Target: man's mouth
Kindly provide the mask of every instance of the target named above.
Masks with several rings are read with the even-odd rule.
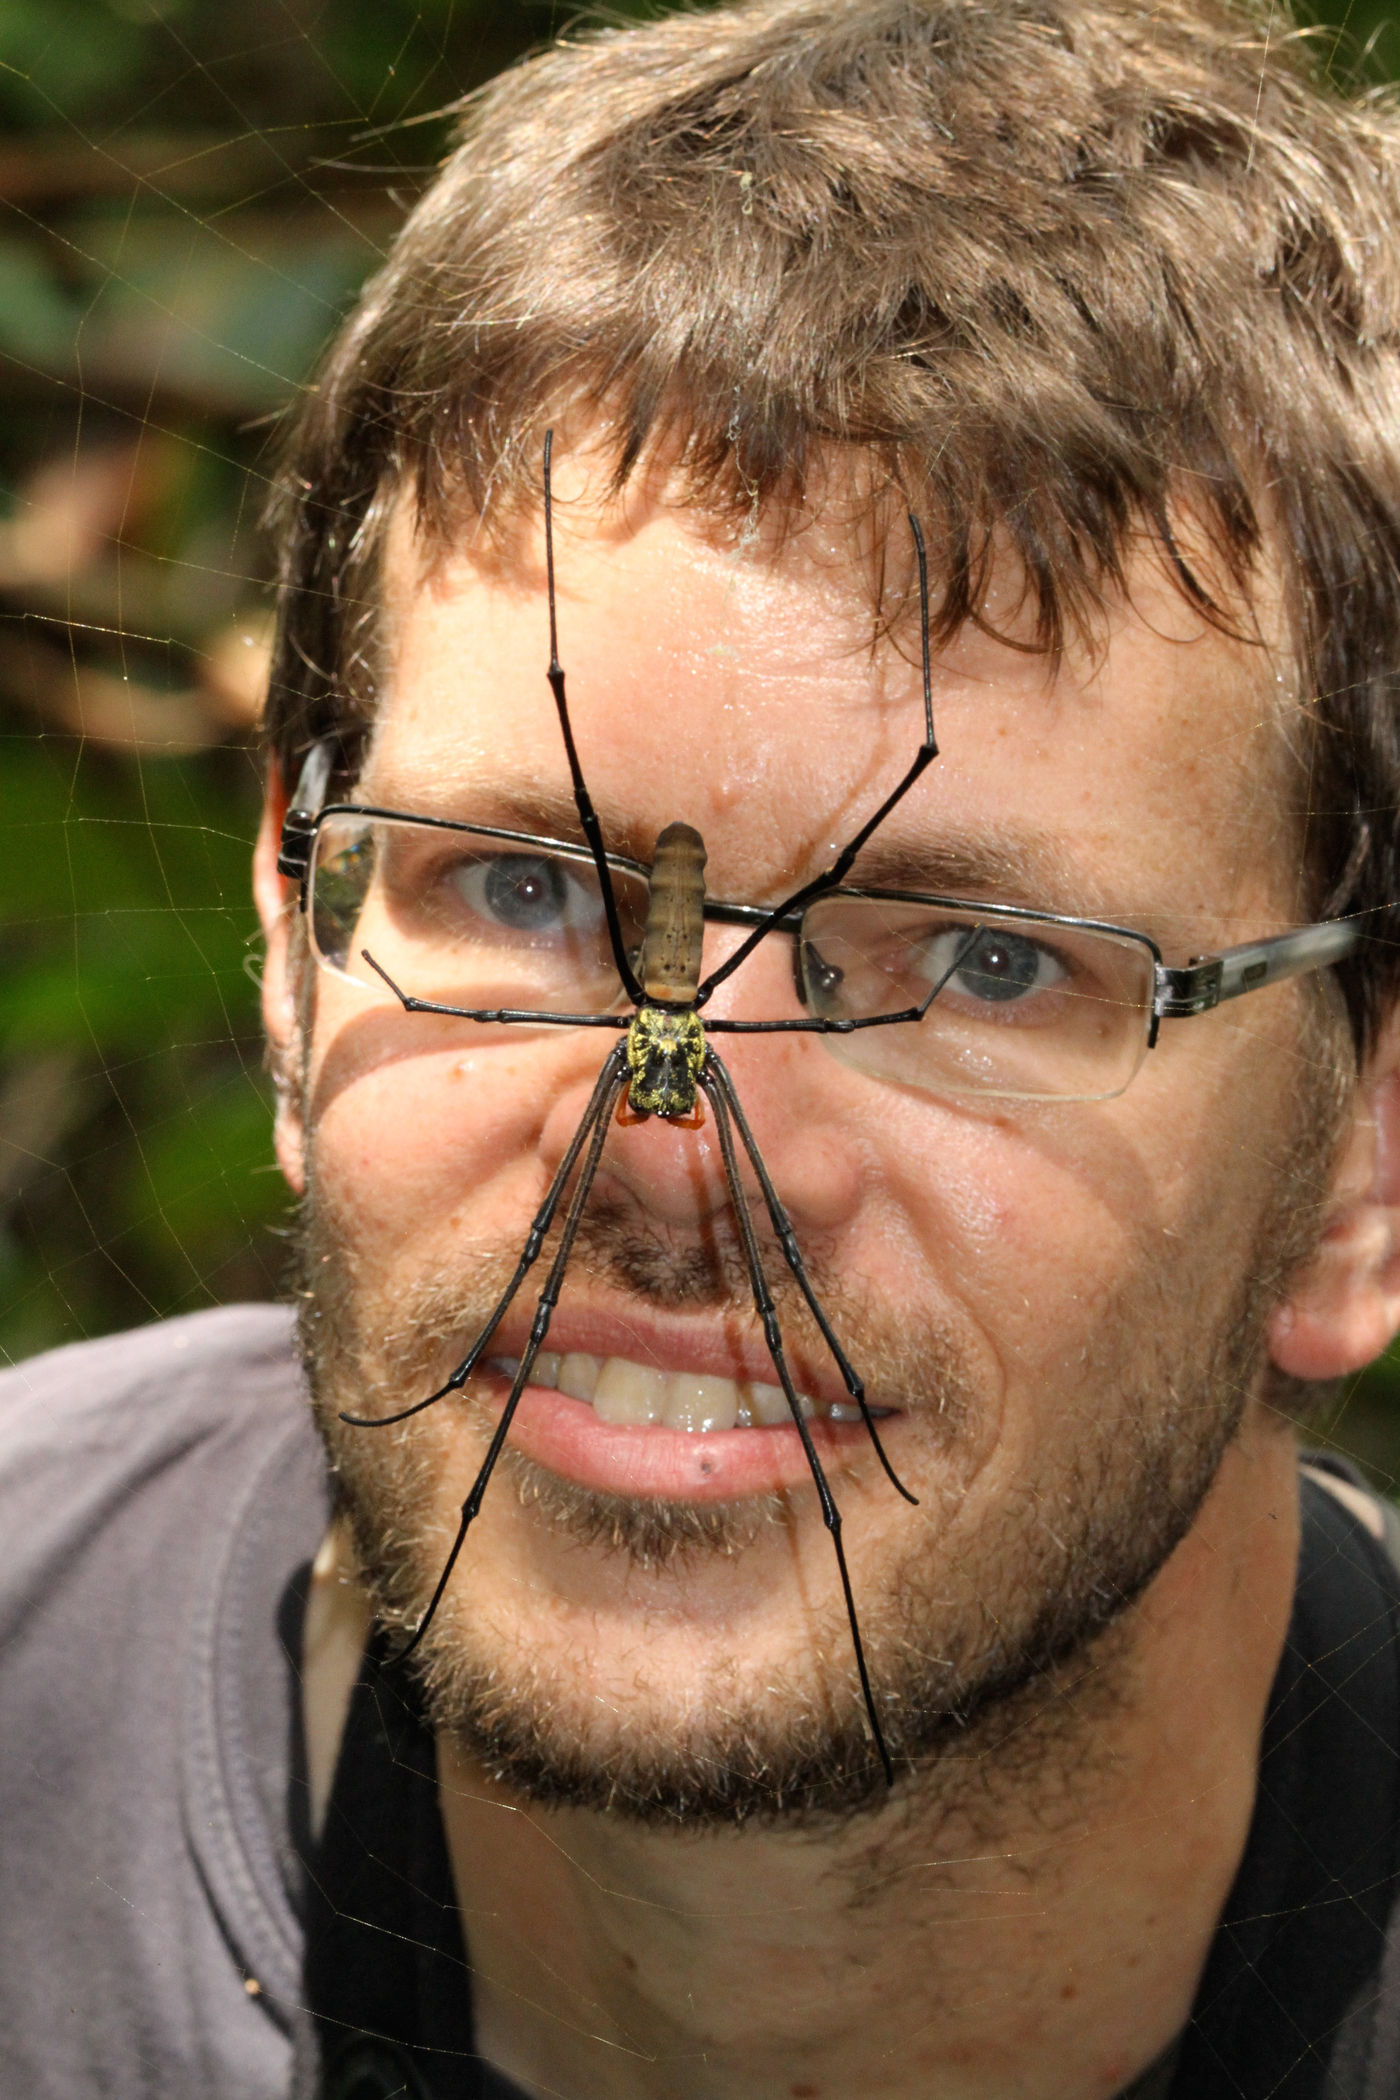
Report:
[[[590,1405],[600,1421],[623,1427],[658,1426],[695,1435],[737,1429],[791,1427],[791,1409],[781,1385],[706,1373],[661,1370],[618,1356],[601,1357],[578,1351],[563,1354],[540,1350],[533,1363],[530,1383]],[[805,1419],[845,1423],[859,1423],[862,1414],[854,1403],[831,1403],[799,1392],[798,1403]],[[489,1368],[513,1381],[520,1359],[500,1356],[489,1359]],[[878,1418],[891,1411],[873,1406],[870,1413]]]

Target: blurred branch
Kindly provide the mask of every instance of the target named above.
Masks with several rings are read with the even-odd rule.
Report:
[[[45,461],[23,482],[14,516],[0,522],[0,590],[12,590],[63,582],[98,559],[117,536],[134,507],[139,511],[142,485],[140,445],[133,443],[95,448]]]
[[[298,189],[313,193],[383,189],[386,177],[414,189],[434,172],[430,165],[361,164],[335,155],[344,143],[334,133],[297,126],[284,130],[241,134],[135,134],[108,146],[74,138],[65,132],[0,143],[0,204],[41,209],[146,190],[156,197],[204,201],[238,198],[273,184],[294,183]]]
[[[50,730],[92,741],[110,748],[170,757],[202,750],[252,726],[265,684],[266,639],[243,626],[219,635],[203,658],[204,677],[196,687],[166,690],[84,663],[28,625],[0,633],[0,687]]]
[[[53,1052],[22,1060],[14,1065],[0,1087],[0,1222],[4,1221],[33,1175],[56,1164],[51,1155],[59,1142],[84,1113],[83,1092],[77,1081],[77,1059],[71,1053]]]

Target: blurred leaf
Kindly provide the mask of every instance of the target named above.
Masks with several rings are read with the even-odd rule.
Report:
[[[162,389],[211,411],[240,416],[281,407],[293,398],[313,359],[379,254],[369,240],[344,227],[309,244],[295,222],[240,217],[214,231],[184,218],[155,212],[134,223],[113,217],[84,222],[73,233],[94,288],[75,337],[70,330],[63,370],[82,368],[85,384],[120,395],[159,372]]]
[[[11,235],[0,237],[0,349],[27,361],[55,367],[69,356],[77,315],[35,246]]]

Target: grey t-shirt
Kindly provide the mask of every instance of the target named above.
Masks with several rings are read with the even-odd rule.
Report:
[[[307,1834],[299,1678],[300,1590],[330,1513],[327,1480],[294,1362],[287,1312],[248,1306],[205,1314],[49,1355],[0,1375],[0,1920],[0,2100],[284,2100],[318,2059],[315,2029],[304,2004]],[[1393,1558],[1316,1482],[1305,1482],[1303,1559],[1293,1625],[1271,1704],[1254,1828],[1170,2089],[1181,2100],[1400,2100],[1400,1934],[1385,1932],[1400,1874],[1400,1678],[1396,1665],[1400,1597]],[[380,1799],[372,1768],[346,1754],[339,1777]],[[418,1821],[427,1846],[442,1847],[436,1811]],[[470,2081],[481,2092],[508,2089],[478,2067]]]

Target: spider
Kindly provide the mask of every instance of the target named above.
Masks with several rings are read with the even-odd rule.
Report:
[[[387,1417],[341,1416],[366,1429],[405,1421],[465,1385],[541,1252],[567,1194],[560,1236],[502,1414],[461,1512],[458,1532],[426,1611],[398,1661],[415,1650],[437,1611],[545,1340],[613,1116],[695,1125],[708,1102],[755,1310],[832,1539],[866,1716],[887,1783],[894,1772],[869,1678],[836,1506],[793,1381],[738,1162],[746,1155],[780,1250],[893,1487],[915,1503],[889,1463],[863,1389],[813,1289],[790,1221],[759,1151],[729,1071],[710,1038],[725,1034],[821,1033],[847,1062],[883,1081],[950,1098],[968,1094],[1019,1102],[1103,1102],[1121,1095],[1158,1039],[1161,1020],[1185,1021],[1279,980],[1333,965],[1360,943],[1358,920],[1324,921],[1167,966],[1153,936],[1129,927],[1012,904],[847,884],[856,857],[937,755],[932,714],[927,556],[920,524],[910,513],[920,596],[923,738],[902,778],[824,870],[773,907],[718,902],[705,895],[703,838],[683,822],[661,831],[650,867],[607,851],[575,746],[557,643],[550,434],[545,435],[543,485],[550,656],[548,671],[585,845],[441,818],[324,801],[336,758],[333,736],[312,745],[284,823],[278,868],[298,881],[314,954],[326,968],[390,991],[406,1010],[486,1023],[600,1028],[618,1033],[499,1302],[462,1361],[438,1390]],[[802,1017],[762,1020],[704,1016],[715,991],[775,931],[791,937]],[[519,1004],[426,998],[401,981],[436,968],[481,990],[483,967],[519,995]],[[724,962],[701,978],[706,921],[747,928]]]
[[[400,983],[368,945],[358,955],[408,1011],[489,1023],[601,1028],[622,1037],[606,1056],[587,1105],[527,1234],[514,1273],[466,1355],[439,1389],[388,1416],[340,1415],[352,1427],[381,1428],[406,1421],[464,1387],[540,1254],[571,1182],[559,1238],[501,1416],[461,1511],[457,1534],[419,1626],[393,1659],[403,1663],[423,1640],[445,1592],[547,1335],[615,1109],[622,1122],[656,1117],[697,1128],[703,1095],[713,1115],[727,1191],[764,1341],[801,1444],[835,1555],[865,1712],[887,1785],[895,1775],[872,1689],[842,1537],[842,1520],[794,1384],[739,1165],[738,1148],[746,1155],[780,1249],[890,1482],[910,1505],[918,1501],[898,1478],[883,1447],[864,1389],[814,1291],[792,1226],[755,1140],[728,1068],[710,1040],[714,1035],[805,1032],[846,1035],[863,1028],[918,1021],[980,935],[964,927],[915,1001],[875,1015],[809,1015],[768,1021],[701,1017],[715,992],[776,929],[798,932],[813,901],[839,889],[861,850],[937,756],[932,713],[927,556],[919,521],[909,513],[918,570],[924,736],[903,777],[825,869],[772,908],[711,904],[704,889],[705,845],[699,833],[684,822],[667,825],[658,838],[646,882],[645,928],[639,945],[628,946],[618,895],[623,872],[637,867],[608,854],[575,744],[558,645],[551,472],[553,432],[545,433],[542,474],[550,653],[548,673],[580,823],[598,885],[612,965],[631,1011],[556,1011],[528,1006],[472,1007],[420,997]],[[332,767],[334,739],[313,747],[285,823],[280,868],[307,885],[312,852]],[[705,919],[749,925],[746,935],[708,976],[700,977]],[[809,947],[805,965],[820,987],[832,991],[844,973]],[[348,815],[455,831],[468,828],[346,806]],[[551,846],[582,859],[576,847],[475,827],[492,840]]]

